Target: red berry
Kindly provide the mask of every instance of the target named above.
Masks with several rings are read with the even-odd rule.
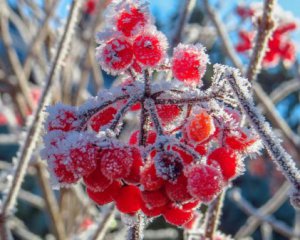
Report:
[[[154,163],[151,163],[147,165],[142,169],[141,174],[140,182],[145,190],[149,191],[153,191],[158,189],[161,188],[164,183],[164,180],[161,178],[157,176],[155,167]]]
[[[131,145],[137,145],[139,140],[140,131],[138,130],[136,131],[130,136],[129,143]],[[154,144],[156,140],[156,136],[157,136],[156,132],[152,131],[149,131],[148,134],[146,143],[149,144]]]
[[[73,169],[74,172],[80,176],[85,176],[89,174],[95,170],[97,163],[97,162],[99,155],[98,151],[99,151],[98,147],[90,143],[84,144],[86,143],[80,144],[82,143],[78,142],[79,145],[74,147],[70,149],[69,154],[70,161],[69,164],[70,169]]]
[[[96,8],[96,4],[95,0],[90,0],[86,1],[85,5],[85,9],[84,9],[87,14],[93,14]]]
[[[136,184],[140,182],[140,175],[141,167],[143,166],[143,162],[140,151],[138,148],[134,147],[131,148],[131,152],[133,159],[133,161],[130,172],[128,176],[124,178],[125,181],[129,183]]]
[[[154,160],[157,175],[166,180],[171,181],[175,181],[182,172],[183,168],[183,166],[181,158],[174,152],[168,152],[164,151],[162,152],[158,152],[155,157]]]
[[[149,208],[146,203],[145,204],[142,200],[141,209],[146,216],[149,217],[156,217],[162,214],[162,213],[165,209],[165,207],[164,206],[155,208]]]
[[[258,138],[257,136],[248,136],[247,133],[242,130],[239,130],[238,135],[231,135],[229,134],[225,136],[224,140],[226,145],[232,149],[238,151],[247,151],[247,149],[254,145],[257,142]]]
[[[168,124],[173,122],[180,114],[182,110],[181,109],[179,106],[175,105],[156,105],[157,113],[162,122],[163,125],[168,125]]]
[[[172,71],[175,78],[189,85],[195,85],[199,84],[206,70],[206,66],[208,62],[208,57],[204,50],[203,46],[199,44],[197,45],[189,45],[179,44],[174,50],[172,64]]]
[[[188,184],[188,190],[191,195],[203,202],[209,202],[219,194],[222,189],[223,185],[223,179],[221,173],[216,169],[210,166],[206,165],[193,165],[189,170],[187,174]]]
[[[53,157],[54,160],[51,167],[53,168],[53,171],[59,183],[64,183],[69,184],[76,183],[79,179],[79,178],[74,172],[69,170],[66,163],[64,161],[64,156],[62,155],[58,155],[54,154]],[[51,165],[50,163],[49,165]]]
[[[95,192],[101,192],[108,188],[111,184],[113,182],[112,179],[109,179],[104,176],[101,171],[101,167],[99,163],[98,162],[96,169],[90,174],[84,177],[83,178],[84,182],[89,189]]]
[[[178,177],[176,183],[166,182],[165,189],[166,193],[171,200],[177,203],[180,203],[185,202],[191,199],[192,199],[192,197],[189,193],[187,189],[187,179],[184,175],[180,175],[182,176]]]
[[[228,181],[236,176],[238,172],[238,159],[234,152],[230,149],[227,149],[224,147],[216,149],[208,156],[207,163],[207,164],[220,169],[223,176],[224,180]]]
[[[206,111],[202,111],[190,119],[187,124],[186,129],[189,138],[194,141],[197,142],[203,142],[206,140],[214,133],[215,129],[213,119]]]
[[[133,158],[131,153],[127,148],[115,147],[113,148],[101,150],[103,151],[100,154],[101,164],[101,170],[104,176],[105,176],[110,179],[115,179],[124,178],[128,176],[130,172],[131,167],[133,163]]]
[[[196,228],[198,223],[199,223],[199,214],[195,213],[194,213],[193,217],[188,222],[183,225],[184,229],[186,229],[191,230]]]
[[[144,191],[140,194],[142,194],[142,198],[144,202],[145,202],[147,207],[151,209],[154,208],[165,206],[168,202],[169,201],[162,189],[154,191]]]
[[[67,132],[73,130],[77,127],[78,123],[76,120],[77,120],[76,112],[74,108],[69,106],[63,106],[65,105],[59,103],[54,106],[48,107],[47,111],[49,112],[49,113],[46,124],[48,131],[59,130]]]
[[[167,43],[166,37],[161,33],[157,31],[152,31],[154,32],[144,32],[137,36],[133,44],[133,49],[136,60],[140,65],[147,67],[155,67],[160,63],[162,62],[164,58],[166,53]]]
[[[86,190],[89,197],[95,202],[99,205],[104,205],[108,203],[112,202],[114,197],[121,187],[121,183],[118,181],[114,181],[109,187],[102,192],[95,192],[91,190],[88,187]]]
[[[90,119],[89,123],[91,127],[95,132],[99,132],[102,127],[108,124],[113,120],[116,113],[117,113],[117,109],[113,107],[108,107],[103,110],[97,113]]]
[[[188,211],[193,210],[197,208],[199,206],[200,202],[199,200],[194,200],[189,202],[188,202],[181,205],[181,209],[185,211]]]
[[[131,44],[123,37],[115,37],[115,38],[97,48],[97,58],[102,68],[107,72],[111,74],[117,74],[124,71],[125,70],[131,65],[133,58],[133,52]]]
[[[174,225],[180,226],[183,225],[191,220],[193,216],[193,213],[190,211],[184,211],[176,207],[172,207],[174,206],[167,208],[167,209],[163,214],[164,217],[166,221]]]
[[[129,185],[122,187],[114,198],[116,205],[116,206],[120,212],[127,213],[134,213],[139,210],[140,210],[141,206],[141,202],[142,202],[140,189],[137,187],[132,185]]]
[[[116,25],[118,30],[122,32],[126,37],[132,36],[137,29],[137,28],[142,27],[147,23],[148,19],[148,17],[142,10],[135,7],[130,7],[130,9],[126,9],[121,12],[116,21]]]

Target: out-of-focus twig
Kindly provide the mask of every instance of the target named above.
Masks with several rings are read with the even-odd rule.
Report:
[[[270,95],[272,102],[276,103],[282,100],[294,92],[300,91],[300,79],[296,78],[296,79],[285,81],[273,90]]]
[[[113,220],[115,214],[115,210],[113,205],[111,205],[106,211],[102,219],[102,220],[96,230],[94,236],[90,239],[95,240],[102,240],[107,232],[112,220]]]
[[[57,76],[60,71],[62,62],[65,58],[68,52],[68,48],[71,41],[72,33],[73,33],[79,11],[83,1],[81,0],[74,0],[72,4],[70,12],[61,41],[56,52],[54,60],[49,73],[43,93],[40,100],[39,105],[35,114],[32,121],[31,125],[28,130],[25,138],[23,146],[21,148],[16,169],[13,177],[11,186],[7,195],[3,202],[1,213],[2,218],[4,219],[2,223],[1,229],[5,229],[5,219],[11,212],[14,206],[16,201],[16,197],[20,189],[22,181],[23,181],[29,161],[41,130],[41,125],[44,119],[45,114],[43,112],[45,106],[49,103],[51,92],[51,87]]]

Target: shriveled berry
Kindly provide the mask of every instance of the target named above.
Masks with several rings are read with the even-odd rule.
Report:
[[[173,182],[166,182],[165,187],[165,189],[166,193],[171,200],[178,203],[181,203],[189,200],[193,198],[192,197],[188,191],[187,188],[187,178],[183,175],[182,175],[177,178],[176,182],[172,183]]]
[[[206,111],[202,111],[196,115],[189,120],[186,127],[186,130],[190,139],[196,142],[203,142],[206,140],[214,133],[215,129],[213,119]]]
[[[220,169],[223,176],[224,180],[228,181],[236,176],[238,172],[238,159],[235,153],[230,149],[223,147],[222,148],[218,148],[213,151],[208,157],[207,162],[207,164]]]
[[[101,163],[101,170],[104,176],[105,176],[110,179],[115,179],[124,178],[128,176],[130,172],[132,164],[133,164],[133,158],[131,152],[127,150],[129,149],[118,147],[115,147],[111,148],[102,150],[100,154]]]
[[[152,31],[154,32],[143,32],[139,35],[138,35],[134,41],[133,45],[133,49],[136,60],[140,65],[147,67],[154,67],[156,66],[163,61],[164,58],[166,53],[167,44],[166,37],[161,33],[157,31]]]
[[[114,181],[109,187],[102,192],[95,192],[88,188],[86,190],[89,197],[95,202],[99,205],[104,205],[108,203],[112,202],[115,195],[117,193],[121,187],[121,183],[118,181]]]
[[[108,124],[113,120],[116,113],[117,113],[117,109],[113,107],[108,107],[103,110],[97,113],[90,119],[89,124],[91,127],[95,132],[99,132],[102,127]]]
[[[199,44],[195,45],[189,45],[179,44],[174,50],[172,64],[172,71],[175,78],[189,85],[195,85],[199,84],[206,70],[206,66],[208,62],[208,57],[204,50],[203,46]]]
[[[210,202],[214,198],[221,192],[223,185],[223,179],[221,174],[217,169],[207,165],[199,164],[200,165],[195,165],[190,168],[187,174],[188,184],[188,190],[191,195],[203,202]]]
[[[139,210],[140,210],[141,206],[141,202],[142,202],[140,189],[136,186],[132,185],[128,185],[122,187],[114,198],[116,205],[117,209],[121,212],[126,213],[134,213]]]
[[[164,180],[157,175],[154,163],[149,163],[151,164],[147,164],[141,171],[141,175],[140,182],[145,190],[149,191],[153,191],[158,189],[161,188],[164,183]]]
[[[193,213],[190,211],[184,211],[181,209],[171,206],[173,207],[169,207],[163,214],[164,217],[166,221],[174,225],[179,226],[183,225],[191,220],[193,216]]]
[[[155,166],[157,175],[166,180],[174,182],[182,172],[183,168],[183,164],[181,159],[177,153],[173,152],[169,152],[163,151],[157,153],[154,159]]]
[[[109,73],[114,75],[124,71],[125,70],[130,66],[133,60],[133,50],[131,44],[123,37],[115,37],[115,38],[111,40],[97,48],[97,58],[99,63],[103,69],[104,70]]]
[[[154,208],[165,206],[168,202],[169,201],[167,197],[162,189],[154,191],[143,191],[141,194],[143,200],[146,204],[147,207],[151,209]]]

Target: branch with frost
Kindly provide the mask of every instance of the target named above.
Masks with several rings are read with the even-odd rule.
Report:
[[[299,198],[300,190],[300,174],[294,162],[290,156],[283,148],[277,138],[274,134],[270,126],[266,121],[262,115],[257,111],[254,105],[252,98],[250,94],[246,93],[247,89],[245,87],[249,82],[245,79],[241,78],[236,71],[232,72],[232,76],[228,78],[228,82],[230,85],[235,95],[239,102],[241,108],[244,112],[248,118],[251,125],[256,130],[268,152],[271,157],[275,162],[283,174],[293,187],[293,192],[290,194],[291,200],[295,208],[299,208],[300,206]]]
[[[264,57],[267,50],[268,44],[269,41],[275,28],[275,22],[273,14],[276,3],[276,0],[265,0],[263,12],[263,16],[262,17],[258,19],[258,33],[256,39],[256,41],[252,55],[246,74],[247,77],[249,81],[255,81],[258,73],[261,71],[262,61]]]
[[[259,212],[263,215],[270,215],[274,212],[280,207],[281,207],[288,197],[288,195],[290,188],[290,184],[287,182],[285,182],[269,201],[259,208],[256,210]],[[238,239],[249,235],[253,233],[259,225],[261,223],[260,219],[255,217],[256,216],[252,216],[247,219],[247,221],[243,225],[238,231],[235,236]]]
[[[288,226],[284,223],[280,221],[269,215],[265,215],[261,213],[261,212],[257,210],[248,202],[242,197],[240,192],[238,190],[234,190],[230,192],[230,198],[235,201],[235,202],[246,214],[254,216],[259,219],[263,222],[268,223],[273,229],[275,231],[288,238],[297,237],[299,238],[300,236],[297,236],[293,234],[293,230]]]
[[[16,198],[21,186],[23,180],[25,176],[27,167],[34,149],[41,130],[41,125],[44,119],[44,107],[49,103],[51,92],[51,88],[59,73],[61,69],[62,62],[65,58],[68,52],[71,39],[81,5],[83,1],[79,0],[77,1],[73,1],[69,16],[65,28],[64,33],[61,40],[56,52],[55,58],[50,70],[43,93],[40,100],[39,105],[34,115],[33,120],[26,134],[23,146],[21,146],[20,155],[19,153],[18,162],[13,178],[11,186],[8,193],[3,202],[1,210],[1,215],[3,219],[1,228],[5,230],[5,220],[8,215],[10,215],[13,209],[16,202]]]

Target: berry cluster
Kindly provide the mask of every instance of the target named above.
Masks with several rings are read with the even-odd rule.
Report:
[[[276,14],[278,21],[278,25],[272,35],[268,43],[268,49],[263,60],[263,64],[266,68],[277,66],[281,59],[286,66],[291,66],[295,62],[296,54],[296,47],[294,42],[289,39],[288,34],[289,34],[297,29],[297,24],[295,19],[289,16],[285,13],[277,9]],[[246,52],[252,49],[252,45],[255,35],[254,31],[247,31],[241,30],[239,32],[240,42],[236,45],[236,50],[241,53]],[[254,6],[237,6],[237,13],[240,17],[244,19],[255,16],[259,17],[260,13],[260,9]]]
[[[195,46],[180,44],[174,49],[172,59],[168,60],[166,52],[168,44],[165,36],[154,27],[146,5],[138,1],[115,1],[109,8],[106,26],[113,26],[97,35],[100,45],[97,49],[97,58],[102,69],[112,74],[121,74],[125,77],[123,83],[109,90],[103,90],[95,97],[78,107],[74,107],[58,104],[47,108],[49,115],[45,124],[44,148],[43,153],[56,183],[63,186],[74,183],[82,179],[89,197],[100,206],[113,201],[120,212],[132,215],[141,212],[149,218],[162,215],[168,222],[178,226],[192,227],[197,218],[196,208],[202,203],[209,203],[243,171],[243,160],[247,154],[257,152],[258,137],[249,129],[243,125],[243,118],[230,89],[225,83],[226,67],[215,65],[215,73],[210,87],[203,89],[201,80],[205,72],[208,58],[203,47],[199,44]],[[123,122],[135,110],[137,114],[141,124],[128,134]],[[155,78],[154,71],[163,75],[170,72],[174,78],[169,80],[152,82]]]

